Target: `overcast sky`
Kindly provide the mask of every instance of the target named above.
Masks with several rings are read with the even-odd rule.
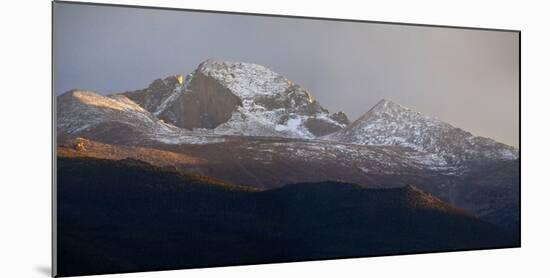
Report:
[[[237,15],[82,5],[56,2],[54,33],[54,78],[56,95],[75,88],[92,90],[104,94],[144,88],[154,79],[178,73],[188,74],[202,61],[210,58],[261,64],[306,87],[321,104],[332,112],[343,111],[353,120],[365,113],[383,97],[420,112],[440,119],[477,135],[489,137],[514,146],[518,146],[519,122],[519,78],[518,33],[364,23]]]

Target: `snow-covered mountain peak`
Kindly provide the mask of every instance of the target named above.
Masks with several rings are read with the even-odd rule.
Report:
[[[289,137],[298,138],[313,138],[331,133],[341,129],[349,123],[347,116],[343,113],[330,114],[328,110],[322,107],[305,88],[264,66],[250,63],[224,61],[211,59],[203,62],[178,85],[177,78],[157,79],[146,89],[122,93],[165,122],[188,129],[205,129],[216,134]]]
[[[383,99],[366,113],[347,127],[342,130],[324,137],[331,140],[363,145],[378,145],[407,147],[417,150],[436,154],[452,164],[468,160],[501,159],[516,159],[518,155],[517,149],[497,142],[489,138],[477,137],[468,132],[437,119],[425,115],[388,100]]]
[[[370,118],[382,117],[389,118],[398,117],[404,114],[415,114],[420,116],[420,113],[414,111],[402,105],[387,99],[382,99],[362,116],[356,121],[351,124],[359,123],[365,121]]]
[[[264,66],[250,63],[234,62],[215,60],[210,59],[201,63],[195,72],[196,75],[202,75],[213,79],[223,87],[228,89],[231,94],[239,98],[240,103],[228,121],[216,127],[215,132],[225,134],[235,134],[261,136],[272,136],[306,138],[313,138],[333,132],[346,126],[348,122],[347,117],[342,113],[332,115],[316,101],[310,93],[303,87]],[[190,88],[200,93],[201,89],[191,84]]]
[[[397,112],[412,111],[412,110],[400,104],[399,104],[387,99],[382,99],[371,109],[373,110],[387,112]]]
[[[258,95],[262,95],[266,96],[280,94],[293,84],[281,75],[261,65],[249,63],[224,61],[209,59],[199,65],[196,71],[212,77],[230,89],[238,97],[247,99]]]

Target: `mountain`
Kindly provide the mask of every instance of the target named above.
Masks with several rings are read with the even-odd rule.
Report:
[[[366,256],[518,246],[517,238],[459,209],[453,207],[413,186],[388,189],[374,189],[361,185],[331,181],[287,185],[276,189],[262,191],[201,176],[179,172],[171,168],[162,168],[131,159],[111,160],[60,157],[58,161],[57,214],[58,275],[63,276],[243,264],[266,263]]]
[[[149,142],[180,143],[189,143],[198,144],[206,142],[214,142],[222,139],[195,134],[164,122],[124,95],[103,96],[91,91],[79,90],[71,90],[57,97],[56,102],[57,111],[56,115],[57,119],[56,129],[58,140],[68,137],[78,136],[97,140],[108,143],[133,145]]]
[[[343,112],[331,114],[316,101],[306,89],[263,66],[255,64],[212,60],[206,60],[199,65],[197,69],[187,76],[183,84],[178,83],[176,77],[169,77],[163,80],[156,80],[147,89],[123,93],[122,94],[142,105],[146,109],[168,123],[187,129],[206,129],[218,134],[258,136],[271,136],[297,138],[313,138],[340,130],[350,122]]]
[[[323,137],[329,140],[354,144],[371,145],[397,146],[411,148],[415,150],[432,153],[444,159],[451,164],[458,164],[466,162],[473,162],[493,160],[513,160],[518,158],[518,151],[514,148],[487,138],[475,136],[468,132],[439,120],[432,118],[390,101],[383,99],[361,117],[340,131]]]
[[[89,91],[73,90],[57,97],[57,153],[74,157],[101,158],[115,160],[129,158],[143,161],[161,167],[167,166],[239,184],[246,184],[262,190],[273,189],[289,184],[333,180],[370,185],[374,187],[389,188],[412,184],[452,205],[469,211],[490,222],[515,231],[519,228],[519,162],[517,149],[477,136],[384,99],[352,124],[348,124],[345,114],[329,114],[306,90],[264,67],[252,64],[207,60],[185,78],[177,75],[153,81],[148,88],[126,93],[103,96]],[[318,121],[322,127],[319,132],[311,123]]]

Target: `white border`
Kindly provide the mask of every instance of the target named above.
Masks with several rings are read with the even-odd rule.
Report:
[[[409,1],[390,0],[373,2],[344,0],[330,1],[267,0],[263,1],[241,0],[228,1],[216,0],[170,1],[164,0],[112,1],[105,3],[163,6],[168,7],[339,18],[509,29],[522,29],[522,200],[523,240],[521,249],[516,249],[402,256],[266,265],[112,275],[102,277],[203,277],[280,277],[301,275],[327,277],[341,276],[362,277],[366,275],[392,277],[396,276],[419,277],[517,277],[526,275],[549,276],[546,266],[550,232],[548,221],[550,190],[547,166],[549,161],[548,140],[549,72],[548,8],[544,7],[543,1],[429,1],[425,0]],[[51,180],[50,87],[50,2],[44,0],[20,1],[3,2],[1,12],[1,95],[0,118],[2,122],[0,149],[2,156],[0,216],[2,220],[0,251],[2,262],[0,277],[45,277],[50,264],[50,186]]]

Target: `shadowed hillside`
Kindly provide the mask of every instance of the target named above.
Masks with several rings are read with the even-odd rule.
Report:
[[[425,252],[517,246],[518,242],[493,226],[447,204],[413,186],[390,189],[374,189],[350,183],[326,182],[293,184],[270,190],[260,191],[247,186],[232,184],[202,176],[178,172],[172,168],[161,168],[135,160],[108,160],[72,157],[58,159],[57,177],[58,181],[58,272],[59,276],[244,264]]]

